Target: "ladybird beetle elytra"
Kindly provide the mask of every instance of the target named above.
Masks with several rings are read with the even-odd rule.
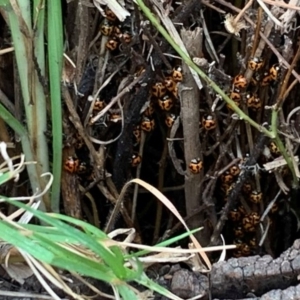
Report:
[[[73,173],[77,173],[80,163],[79,159],[78,159],[74,157],[71,156],[67,158],[64,163],[64,170],[65,170],[70,173],[73,174]]]
[[[202,126],[208,131],[215,129],[217,125],[217,123],[213,116],[209,115],[205,115],[204,117],[203,115],[202,122]]]
[[[140,126],[136,126],[133,130],[133,136],[134,136],[137,143],[139,143],[141,139],[141,130]]]
[[[235,237],[240,238],[244,237],[244,235],[245,235],[242,227],[240,226],[235,227],[233,229],[233,233]]]
[[[247,80],[243,75],[239,74],[240,75],[235,76],[233,83],[234,87],[237,88],[245,88],[247,85]]]
[[[171,97],[167,95],[166,95],[163,97],[158,99],[158,103],[160,108],[165,111],[169,111],[173,106],[173,101]]]
[[[115,39],[110,39],[106,42],[105,46],[108,50],[113,51],[115,51],[117,49],[119,44],[117,40]]]
[[[113,11],[108,7],[106,7],[105,10],[106,19],[112,22],[116,21],[117,18]]]
[[[152,87],[152,94],[154,97],[161,98],[166,94],[166,88],[162,82],[156,82]]]
[[[255,71],[255,72],[259,70],[264,66],[264,62],[262,58],[259,58],[256,57],[252,58],[252,59],[248,61],[248,68],[253,71]]]
[[[203,168],[203,162],[199,159],[201,158],[195,158],[191,160],[189,166],[189,171],[190,169],[191,173],[196,174],[200,173],[200,172]]]
[[[273,81],[276,81],[277,80],[279,76],[280,68],[279,64],[275,64],[270,68],[269,73],[269,74]]]
[[[262,105],[261,102],[261,100],[256,96],[250,93],[249,92],[246,96],[246,101],[247,107],[253,110],[254,111],[256,111],[260,109]]]
[[[244,232],[242,227],[240,226],[235,227],[233,228],[233,232],[236,238],[243,238],[244,236]]]
[[[151,118],[144,117],[141,123],[140,128],[144,131],[149,132],[153,130],[155,126],[155,123],[154,119],[149,119]]]
[[[169,76],[165,78],[164,81],[164,85],[169,92],[174,92],[172,91],[176,90],[177,83],[175,82],[171,76]]]
[[[230,94],[229,96],[232,100],[236,102],[240,102],[241,100],[240,90],[238,89],[233,89],[233,90]]]
[[[239,175],[241,170],[240,170],[239,166],[235,165],[231,166],[229,169],[229,173],[233,176],[235,177]]]
[[[241,213],[236,209],[234,209],[230,211],[228,217],[231,221],[236,222],[240,221],[241,219]]]
[[[242,220],[243,227],[246,232],[254,232],[256,230],[256,226],[259,224],[260,220],[260,216],[255,212],[251,212],[251,213],[244,216]]]
[[[133,154],[131,158],[131,165],[132,167],[136,167],[141,163],[142,159],[142,157],[138,154]]]
[[[93,107],[93,111],[98,111],[96,112],[100,111],[106,106],[105,101],[97,99],[94,103]]]
[[[112,24],[107,21],[109,20],[104,19],[104,20],[101,25],[100,30],[101,33],[105,36],[111,36],[113,34],[114,30],[114,26]]]
[[[234,176],[229,172],[231,171],[225,171],[220,177],[222,182],[227,184],[231,184],[233,182],[234,178]]]
[[[275,143],[276,142],[271,141],[269,144],[269,147],[270,151],[272,154],[273,155],[277,156],[281,154],[279,149]]]
[[[249,197],[249,200],[253,203],[257,204],[261,202],[263,197],[263,196],[262,192],[259,192],[254,190],[252,191],[251,192],[251,193]]]
[[[115,33],[114,35],[121,41],[127,44],[131,43],[132,37],[132,35],[128,32],[121,32],[118,34]]]
[[[172,77],[175,82],[181,82],[183,79],[183,75],[182,68],[179,66],[175,67],[172,71]]]
[[[165,118],[165,123],[167,126],[167,127],[171,128],[173,125],[176,119],[176,115],[174,114],[167,114]]]
[[[109,121],[112,122],[116,123],[122,120],[121,114],[117,113],[111,113],[109,116]]]
[[[115,25],[117,26],[114,26],[113,31],[114,38],[115,36],[116,38],[120,36],[121,33],[122,35],[122,31],[120,26],[119,25]]]

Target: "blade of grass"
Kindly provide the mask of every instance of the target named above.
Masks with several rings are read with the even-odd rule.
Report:
[[[51,210],[55,212],[59,212],[60,189],[62,158],[62,119],[61,86],[62,60],[63,60],[63,31],[62,20],[61,1],[47,0],[48,14],[48,46],[49,68],[49,79],[50,89],[51,107],[52,129],[53,141],[52,139],[53,155],[53,168],[52,172],[54,177],[51,194]]]

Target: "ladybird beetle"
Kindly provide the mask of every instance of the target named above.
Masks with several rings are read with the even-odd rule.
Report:
[[[127,44],[131,43],[132,39],[132,35],[128,32],[125,32],[120,34],[119,33],[118,37],[120,40]]]
[[[249,240],[249,244],[250,248],[255,249],[257,246],[257,241],[255,237],[253,237]]]
[[[102,100],[97,99],[94,103],[93,110],[94,111],[101,111],[106,105],[104,101]]]
[[[115,25],[117,26],[114,26],[113,31],[113,36],[118,37],[119,37],[120,34],[122,34],[122,31],[120,26],[119,25]]]
[[[175,81],[174,81],[172,77],[168,76],[170,77],[166,77],[164,80],[164,85],[168,91],[173,92],[175,89],[176,91],[176,87],[177,85]]]
[[[79,168],[80,163],[79,159],[78,159],[74,157],[70,156],[71,157],[68,157],[64,163],[64,170],[65,170],[70,173],[72,173],[72,174],[77,172],[78,170],[78,166]]]
[[[259,98],[249,93],[249,94],[246,95],[246,99],[247,107],[253,110],[254,111],[256,111],[260,109],[261,107],[261,102]]]
[[[179,66],[178,66],[174,68],[172,72],[172,77],[175,82],[181,82],[183,79],[183,75],[182,68]]]
[[[141,163],[142,159],[142,157],[138,154],[133,154],[131,158],[131,165],[132,167],[136,167]]]
[[[274,143],[276,142],[271,141],[269,144],[269,148],[271,153],[276,156],[280,155],[280,151],[276,144]]]
[[[105,36],[111,36],[114,31],[114,26],[111,24],[105,19],[104,19],[103,23],[101,25],[100,29],[101,33]]]
[[[203,162],[199,159],[201,158],[195,158],[191,160],[189,166],[189,170],[190,168],[191,173],[196,174],[200,173],[200,171],[201,171],[203,167]]]
[[[244,236],[244,232],[242,227],[240,226],[233,228],[233,230],[235,237],[239,238],[243,238]]]
[[[145,115],[143,116],[150,117],[153,115],[153,114],[155,110],[154,109],[154,105],[153,101],[150,101],[149,104],[143,113]]]
[[[167,127],[171,128],[173,125],[176,119],[176,115],[172,114],[167,114],[165,118],[165,123],[167,126]]]
[[[261,86],[266,86],[270,84],[273,80],[270,74],[269,73],[265,73],[261,83]]]
[[[203,116],[202,121],[202,126],[208,131],[215,129],[217,124],[216,120],[210,115],[205,115],[207,116]]]
[[[272,80],[276,81],[278,79],[280,68],[279,64],[275,64],[270,68],[269,73],[270,77],[271,75]]]
[[[257,71],[261,69],[263,67],[264,63],[263,59],[261,58],[254,57],[254,58],[248,61],[248,68],[253,71]]]
[[[234,88],[232,92],[231,90],[230,96],[229,96],[232,100],[236,102],[240,102],[241,100],[240,90],[236,88],[235,89]]]
[[[229,172],[231,171],[225,171],[221,176],[221,178],[220,176],[222,182],[224,183],[231,184],[233,182],[234,178],[234,176]]]
[[[167,111],[169,111],[173,106],[173,101],[171,97],[167,95],[166,94],[163,98],[159,98],[158,101],[158,103],[161,109]]]
[[[162,82],[156,82],[152,87],[152,95],[158,98],[159,98],[163,97],[166,93],[166,88]]]
[[[247,80],[243,75],[239,74],[240,75],[235,76],[233,83],[234,87],[237,88],[245,88],[247,85]]]
[[[243,227],[246,232],[254,232],[255,230],[256,225],[258,225],[260,221],[260,217],[259,217],[258,213],[254,212],[250,212],[252,213],[246,215],[242,220]]]
[[[141,131],[140,126],[136,126],[133,131],[133,134],[135,138],[137,143],[139,143],[141,139]]]
[[[251,250],[248,244],[239,239],[235,239],[233,243],[235,244],[237,248],[234,250],[233,255],[234,257],[238,258],[244,256],[249,256],[251,252]]]
[[[236,165],[234,165],[229,168],[229,172],[233,177],[234,175],[234,177],[239,175],[240,173],[240,168]]]
[[[251,202],[257,204],[261,202],[262,200],[263,195],[262,192],[259,192],[254,190],[253,192],[252,190],[249,198]]]
[[[236,222],[240,221],[241,219],[241,213],[236,209],[234,209],[230,211],[228,216],[231,221]]]
[[[153,130],[155,126],[155,122],[154,119],[150,119],[146,117],[144,117],[141,123],[140,128],[145,131],[148,132],[152,131]]]
[[[252,187],[250,182],[245,182],[242,187],[242,191],[246,194],[248,194],[252,191]]]
[[[122,120],[122,118],[120,114],[118,113],[111,113],[109,116],[109,121],[116,123]]]
[[[117,40],[113,39],[111,39],[107,41],[105,45],[107,49],[111,51],[115,51],[118,47],[118,43],[119,44]]]
[[[108,7],[106,7],[105,10],[106,19],[112,22],[116,21],[117,18],[113,11]]]

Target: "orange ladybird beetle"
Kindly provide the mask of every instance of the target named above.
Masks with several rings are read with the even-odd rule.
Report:
[[[111,24],[105,19],[104,19],[103,23],[101,25],[100,30],[103,35],[108,36],[112,35],[112,34],[114,30],[114,26]]]
[[[253,71],[257,71],[261,69],[263,67],[264,63],[263,59],[261,58],[256,57],[252,58],[252,59],[248,61],[248,68]]]
[[[164,85],[168,91],[173,92],[175,90],[176,90],[177,83],[176,85],[176,83],[171,76],[169,76],[165,78],[164,81]]]
[[[171,97],[167,95],[166,94],[163,98],[159,98],[158,101],[158,103],[161,109],[167,111],[169,111],[173,106],[173,101]]]
[[[150,119],[146,117],[144,117],[141,123],[140,128],[145,131],[148,132],[152,131],[153,130],[155,126],[155,122],[154,119]]]
[[[167,126],[167,127],[171,128],[173,125],[176,119],[176,115],[174,114],[167,114],[165,118],[165,123]]]
[[[199,159],[201,158],[195,158],[191,160],[189,166],[189,170],[190,168],[191,173],[196,174],[200,173],[200,171],[201,171],[203,167],[203,162]]]
[[[263,195],[262,192],[260,192],[253,190],[253,192],[252,190],[249,198],[251,202],[257,204],[261,202],[262,200]]]
[[[215,129],[217,124],[216,120],[212,117],[214,116],[209,115],[205,115],[204,117],[203,115],[202,121],[202,125],[207,131]]]
[[[244,232],[242,227],[240,226],[236,226],[238,227],[234,227],[233,230],[235,237],[239,238],[243,238],[244,236]]]
[[[111,51],[115,51],[118,47],[119,44],[117,40],[113,39],[111,39],[107,41],[105,45],[107,49]]]
[[[270,76],[271,76],[272,80],[276,81],[278,79],[280,68],[279,64],[275,64],[270,68],[269,72]]]
[[[221,178],[220,176],[222,182],[227,184],[231,184],[233,182],[234,178],[234,176],[229,172],[231,171],[225,171],[221,176]]]
[[[229,168],[229,172],[233,177],[234,175],[234,177],[239,175],[241,170],[240,170],[239,166],[235,165],[234,165]]]
[[[276,142],[271,141],[269,144],[269,148],[271,153],[276,156],[280,155],[280,151],[276,144],[274,143]]]
[[[77,172],[78,170],[78,166],[79,168],[80,163],[79,159],[78,159],[74,157],[70,156],[71,157],[68,157],[64,163],[64,170],[65,170],[70,173],[72,173],[72,174]]]
[[[127,44],[131,43],[132,39],[132,35],[128,32],[124,32],[124,33],[119,34],[118,38],[122,41]]]
[[[94,111],[100,111],[106,106],[105,101],[97,99],[94,103],[93,110]]]
[[[232,92],[231,90],[230,96],[229,96],[232,100],[236,102],[240,102],[241,100],[240,90],[236,88],[234,88]]]
[[[256,225],[258,225],[260,221],[260,216],[255,212],[251,212],[251,213],[246,215],[242,220],[243,227],[246,232],[254,232],[256,227]]]
[[[260,99],[252,94],[248,93],[246,96],[246,99],[247,107],[253,110],[254,111],[256,111],[260,109],[261,107],[261,103]]]
[[[112,22],[116,21],[117,18],[113,11],[108,7],[106,7],[105,10],[106,19]]]
[[[133,134],[135,138],[137,143],[139,143],[141,139],[141,131],[140,126],[136,126],[133,130]]]
[[[152,95],[158,98],[159,98],[163,97],[166,93],[166,88],[162,82],[156,82],[152,87]]]
[[[252,191],[252,187],[250,182],[245,182],[242,187],[242,191],[246,194],[248,194]]]
[[[132,167],[136,167],[141,163],[142,159],[142,157],[138,154],[133,154],[131,158],[131,163]]]
[[[179,66],[178,66],[174,68],[172,72],[172,77],[175,82],[181,82],[183,79],[183,75],[182,68]]]
[[[239,74],[240,75],[235,76],[233,83],[234,87],[237,88],[245,88],[247,85],[247,80],[243,75]]]

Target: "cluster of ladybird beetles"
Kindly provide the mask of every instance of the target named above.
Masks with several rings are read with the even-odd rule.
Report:
[[[253,76],[250,83],[256,90],[259,85],[263,87],[267,86],[278,79],[280,68],[278,64],[272,65],[268,72],[261,73],[264,64],[263,60],[259,58],[252,58],[248,63],[248,68],[254,72]],[[246,88],[248,84],[247,79],[242,75],[240,74],[234,77],[232,89],[230,93],[230,97],[234,102],[238,106],[240,106],[242,97],[241,98],[241,94],[242,90]],[[248,108],[254,111],[261,109],[261,101],[255,93],[249,92],[246,95],[246,103]],[[231,109],[231,105],[227,105],[228,108]]]
[[[140,142],[141,136],[141,129],[145,132],[151,132],[155,127],[155,122],[154,115],[156,105],[160,110],[165,119],[164,122],[168,128],[171,128],[175,122],[178,110],[175,109],[178,98],[178,85],[183,79],[183,75],[181,67],[177,66],[160,80],[155,83],[151,88],[151,95],[149,103],[142,114],[140,124],[134,128],[133,137],[136,145]],[[262,201],[263,196],[262,192],[257,191],[253,188],[251,183],[248,182],[243,185],[242,191],[243,195],[251,207],[251,211],[246,210],[241,204],[230,212],[228,217],[233,226],[231,226],[234,239],[234,243],[238,246],[232,255],[237,257],[250,255],[257,248],[257,244],[255,236],[256,229],[260,221],[257,205]],[[106,16],[101,25],[100,30],[103,35],[109,37],[105,45],[109,51],[113,51],[117,50],[120,44],[130,44],[132,39],[131,31],[125,29],[125,26],[121,26],[115,15],[110,9],[106,8],[105,11]],[[262,59],[254,58],[248,62],[248,68],[254,72],[253,76],[250,83],[254,88],[258,86],[266,86],[278,79],[279,70],[279,66],[276,64],[271,67],[268,72],[262,73],[264,63]],[[220,176],[221,188],[225,202],[231,190],[234,188],[234,182],[237,178],[240,172],[239,166],[234,165]],[[68,173],[81,175],[91,173],[88,165],[75,157],[68,157],[64,164],[64,168]],[[230,97],[234,101],[237,106],[240,106],[242,97],[241,93],[248,85],[246,78],[242,75],[238,75],[234,77]],[[255,112],[261,108],[261,101],[254,92],[247,92],[245,98],[247,107]],[[204,115],[201,120],[201,124],[204,129],[208,131],[215,129],[217,123],[212,115]],[[198,158],[193,158],[188,166],[191,173],[198,174],[203,168],[203,162]],[[93,113],[98,113],[104,108],[106,104],[103,100],[98,99],[94,102]],[[130,163],[133,168],[140,164],[142,159],[139,154],[134,153],[131,158]],[[271,149],[272,154],[277,154],[278,150],[275,143]],[[116,120],[121,116],[110,114],[110,120]],[[270,213],[276,212],[276,207],[274,207]],[[144,71],[143,69],[136,73],[139,75]],[[227,105],[228,109],[231,109],[230,105]]]
[[[100,28],[100,31],[103,35],[108,37],[108,40],[105,45],[108,50],[113,51],[117,50],[120,44],[124,43],[126,44],[130,44],[132,39],[132,35],[129,30],[121,26],[120,25],[116,16],[108,7],[106,7],[105,12],[106,16],[103,21]]]

